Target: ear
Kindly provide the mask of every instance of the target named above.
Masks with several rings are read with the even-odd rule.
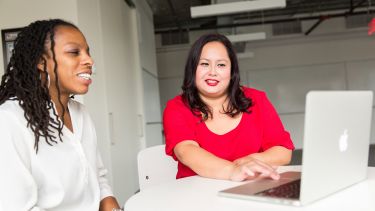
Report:
[[[37,65],[37,69],[42,72],[44,72],[44,71],[46,68],[46,60],[43,55],[39,60]]]

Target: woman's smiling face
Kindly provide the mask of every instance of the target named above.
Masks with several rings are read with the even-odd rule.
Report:
[[[54,40],[55,42],[54,50],[57,64],[57,71],[59,83],[58,82],[61,96],[68,96],[74,94],[87,94],[88,88],[92,81],[91,78],[93,61],[90,55],[88,45],[84,36],[78,29],[70,26],[58,26],[55,30]],[[48,75],[50,75],[50,94],[57,93],[56,88],[54,69],[55,64],[52,57],[52,53],[50,49],[51,42],[47,42],[47,46],[48,52],[46,58]]]
[[[221,97],[227,94],[227,89],[228,89],[231,77],[231,62],[226,48],[221,42],[213,41],[214,42],[209,42],[203,46],[202,50],[196,71],[195,82],[196,80],[196,86],[200,95],[202,95],[205,97],[214,98]]]

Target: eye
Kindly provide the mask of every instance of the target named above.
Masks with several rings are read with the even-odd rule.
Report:
[[[222,68],[226,67],[226,64],[218,64],[217,66],[220,68]]]
[[[207,62],[201,62],[200,65],[206,67],[209,65]]]
[[[75,55],[79,55],[80,54],[79,50],[72,50],[67,52],[70,54]]]

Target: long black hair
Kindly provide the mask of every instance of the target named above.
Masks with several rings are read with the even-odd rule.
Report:
[[[49,94],[49,81],[45,79],[43,83],[42,77],[46,79],[49,77],[46,67],[46,60],[42,55],[48,55],[48,50],[52,51],[52,58],[54,62],[54,73],[59,103],[63,107],[62,116],[64,116],[65,111],[60,98],[60,90],[58,84],[59,81],[57,71],[58,68],[54,48],[55,44],[54,37],[57,26],[68,26],[78,29],[75,25],[60,19],[44,20],[36,21],[23,28],[18,35],[14,43],[14,47],[10,61],[1,80],[0,89],[0,105],[9,100],[17,100],[24,111],[24,116],[27,122],[27,127],[31,128],[35,138],[34,147],[37,153],[40,137],[44,137],[47,144],[51,145],[56,142],[57,137],[62,141],[62,131],[64,124],[63,119],[61,122],[54,107]],[[43,70],[37,69],[40,63],[44,64]],[[49,115],[52,108],[53,116]],[[59,132],[56,137],[55,131]]]
[[[231,64],[231,77],[229,85],[227,91],[229,102],[227,108],[223,108],[225,113],[233,117],[243,112],[250,112],[249,109],[253,104],[251,99],[246,97],[243,92],[240,85],[240,76],[238,63],[236,54],[233,47],[231,43],[226,36],[216,33],[212,34],[206,34],[197,39],[191,48],[186,62],[185,68],[184,79],[182,89],[183,91],[182,96],[184,101],[190,108],[193,113],[198,116],[202,113],[203,114],[202,119],[206,120],[210,117],[212,117],[212,112],[210,108],[203,102],[199,95],[195,80],[196,72],[197,67],[199,62],[202,50],[205,44],[216,41],[222,43],[225,47],[227,51]]]

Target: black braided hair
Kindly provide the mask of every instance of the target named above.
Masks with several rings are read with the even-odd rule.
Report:
[[[36,21],[25,27],[20,31],[14,43],[14,47],[10,61],[1,80],[0,89],[0,105],[9,100],[17,100],[24,111],[24,116],[27,121],[27,126],[33,131],[35,139],[34,148],[38,153],[38,145],[41,137],[44,137],[47,144],[52,145],[57,143],[55,131],[57,130],[59,140],[62,141],[62,131],[64,124],[64,120],[60,121],[49,94],[48,80],[42,81],[42,74],[47,79],[48,73],[45,64],[43,67],[43,71],[39,70],[37,65],[42,61],[46,64],[46,61],[43,55],[48,55],[48,51],[46,43],[50,43],[50,48],[54,65],[55,84],[58,91],[58,103],[63,107],[62,118],[66,112],[60,98],[60,94],[56,57],[54,49],[55,43],[54,36],[57,26],[69,26],[78,29],[75,25],[60,19],[51,19],[49,20],[42,20]],[[50,114],[51,109],[53,113],[52,117]]]

